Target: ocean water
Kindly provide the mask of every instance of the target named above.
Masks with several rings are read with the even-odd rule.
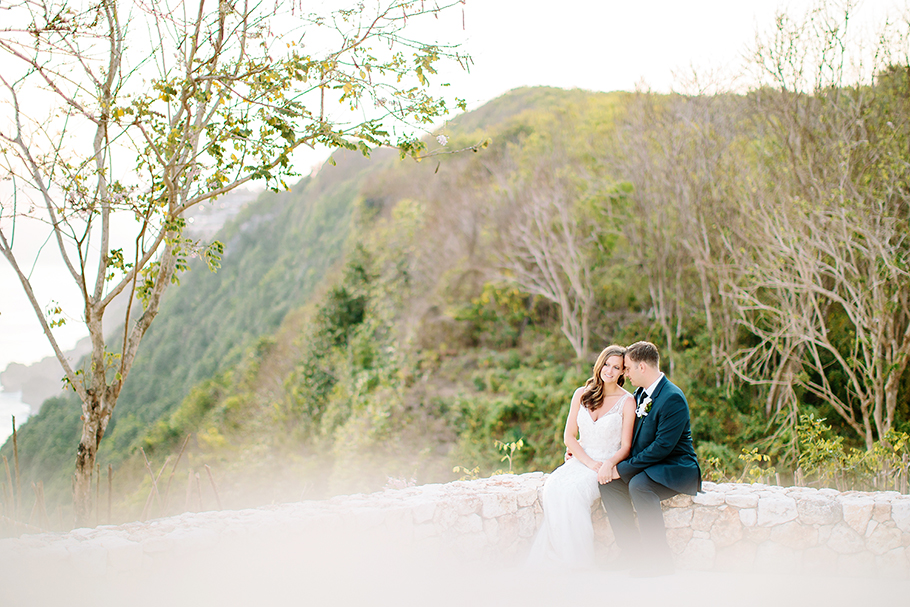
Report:
[[[15,420],[17,429],[21,427],[30,415],[30,407],[21,401],[21,392],[8,392],[0,391],[0,445],[4,444],[8,438],[12,433],[12,416],[15,416]]]

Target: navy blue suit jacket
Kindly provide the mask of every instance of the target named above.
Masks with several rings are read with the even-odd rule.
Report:
[[[701,474],[692,442],[688,404],[683,392],[664,376],[657,385],[651,397],[652,401],[649,414],[636,418],[630,456],[616,466],[623,481],[628,482],[637,474],[644,472],[654,481],[680,493],[695,495],[701,488]],[[636,392],[636,400],[643,390],[639,388]]]

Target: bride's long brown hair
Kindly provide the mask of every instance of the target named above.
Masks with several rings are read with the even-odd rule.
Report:
[[[598,357],[593,369],[593,376],[587,380],[584,391],[581,397],[582,405],[592,412],[597,409],[602,405],[605,396],[604,391],[604,382],[601,376],[601,372],[608,359],[613,356],[624,356],[626,349],[618,345],[610,345],[603,350]],[[624,376],[621,374],[617,381],[617,385],[621,387],[624,383]]]

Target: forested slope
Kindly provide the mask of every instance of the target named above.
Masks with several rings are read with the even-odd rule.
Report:
[[[897,329],[910,327],[907,308],[886,303],[910,298],[906,238],[910,76],[896,68],[882,73],[873,85],[843,86],[839,96],[760,89],[744,95],[666,95],[520,89],[452,121],[435,133],[448,139],[420,163],[377,153],[371,161],[347,156],[281,195],[265,195],[222,232],[227,255],[217,275],[197,267],[174,290],[145,343],[102,448],[100,462],[117,467],[120,517],[139,516],[150,488],[142,451],[155,471],[172,467],[186,436],[190,438],[177,473],[190,503],[193,475],[210,466],[226,506],[375,489],[386,483],[431,482],[504,470],[551,469],[563,459],[562,430],[571,392],[587,378],[593,358],[606,344],[649,339],[661,348],[663,369],[688,394],[695,444],[707,478],[746,478],[863,487],[899,486],[910,427],[905,341]],[[55,399],[21,429],[20,448],[29,479],[45,479],[64,501],[76,422],[75,405]],[[862,112],[866,132],[829,128],[848,112]],[[877,140],[874,151],[853,142]],[[875,356],[892,361],[876,371]],[[869,255],[870,242],[887,243]],[[890,337],[869,330],[890,327]]]

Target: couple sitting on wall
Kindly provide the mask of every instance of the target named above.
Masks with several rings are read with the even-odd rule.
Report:
[[[626,348],[612,345],[603,350],[595,363],[592,378],[574,392],[564,434],[567,449],[566,462],[549,476],[543,490],[544,522],[532,546],[528,563],[541,566],[556,563],[575,567],[594,565],[594,539],[590,507],[600,496],[622,555],[621,564],[633,568],[633,575],[653,576],[671,573],[673,568],[660,502],[680,493],[695,495],[701,487],[701,474],[692,443],[688,405],[684,394],[660,371],[658,350],[652,343],[640,341]],[[636,389],[633,394],[622,388],[626,378]]]

